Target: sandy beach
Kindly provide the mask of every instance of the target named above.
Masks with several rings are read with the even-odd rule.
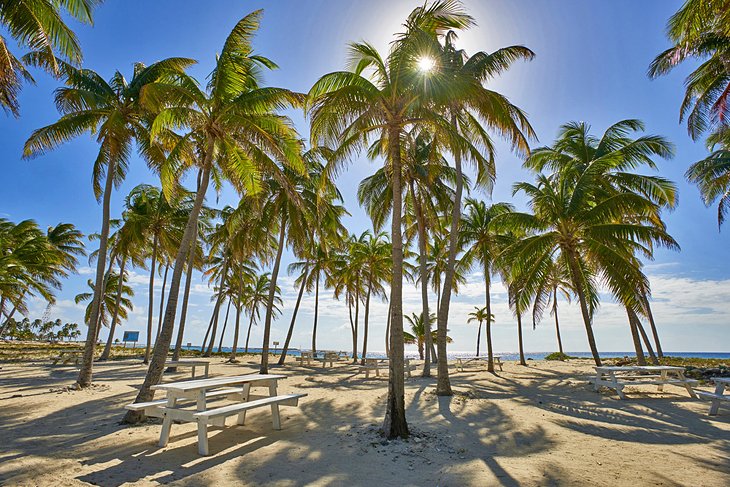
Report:
[[[567,363],[532,361],[527,369],[509,361],[496,377],[476,367],[459,373],[452,368],[453,397],[435,397],[435,378],[406,378],[406,400],[411,440],[387,442],[377,432],[383,416],[387,382],[384,376],[365,379],[354,366],[341,361],[332,368],[299,365],[292,359],[284,366],[271,371],[289,376],[280,383],[279,393],[307,392],[299,407],[282,408],[282,431],[273,430],[267,408],[252,411],[245,426],[211,429],[209,458],[198,456],[194,424],[175,424],[167,448],[157,448],[161,421],[156,419],[135,427],[119,425],[125,405],[133,401],[146,369],[140,362],[129,360],[97,365],[94,388],[80,391],[68,390],[77,375],[74,366],[53,367],[45,363],[3,364],[0,374],[0,415],[3,445],[0,449],[0,483],[7,485],[203,485],[346,486],[579,485],[688,485],[721,486],[730,484],[730,411],[726,408],[713,418],[707,415],[708,403],[689,398],[683,388],[669,387],[661,394],[654,387],[630,388],[630,399],[621,402],[611,391],[594,392],[585,379],[592,369],[588,360],[575,360]],[[211,375],[232,375],[257,372],[255,357],[248,356],[239,365],[225,364],[219,357],[211,361]],[[188,377],[188,371],[164,376],[166,382]]]

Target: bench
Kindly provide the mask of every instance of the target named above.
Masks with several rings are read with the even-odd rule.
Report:
[[[167,399],[166,399],[137,403],[127,404],[124,409],[135,411],[143,411],[146,416],[153,417],[164,418],[164,413],[163,409],[167,404]],[[241,387],[225,388],[205,393],[206,400],[211,399],[234,397],[235,398],[241,400],[245,390]]]
[[[299,365],[304,367],[304,363],[306,360],[307,364],[307,365],[311,365],[312,358],[312,352],[309,352],[301,351],[299,357],[298,355],[297,360],[299,360]]]
[[[339,354],[335,352],[325,352],[324,356],[322,358],[322,363],[324,369],[329,361],[330,367],[333,367],[335,361],[339,361]]]
[[[691,386],[697,384],[697,380],[685,378],[684,368],[671,366],[597,366],[595,376],[588,381],[593,384],[595,392],[599,390],[601,386],[616,390],[620,399],[626,399],[623,389],[627,386],[646,385],[656,385],[660,393],[665,385],[673,385],[685,387],[690,397],[697,397]]]
[[[65,365],[72,362],[77,365],[79,364],[83,356],[84,350],[73,350],[71,351],[60,351],[58,356],[51,357],[53,365],[57,365],[60,361],[62,365]]]
[[[717,415],[721,402],[730,402],[730,395],[724,395],[724,391],[730,384],[730,378],[713,377],[711,379],[716,385],[715,393],[703,391],[694,391],[701,398],[711,400],[711,404],[708,415]]]
[[[209,455],[207,429],[209,424],[225,426],[225,418],[238,414],[237,424],[243,425],[245,420],[245,412],[259,407],[270,406],[271,408],[273,428],[277,430],[281,430],[281,424],[279,410],[279,406],[298,406],[298,399],[308,394],[286,394],[223,406],[218,408],[199,412],[193,415],[198,423],[198,448],[201,455]],[[217,419],[222,421],[215,421]]]
[[[209,362],[201,360],[178,360],[176,361],[167,361],[165,365],[170,368],[175,369],[183,367],[188,367],[192,368],[192,379],[196,379],[196,367],[204,367],[204,376],[206,379],[209,375]]]
[[[457,371],[464,372],[464,366],[471,362],[475,362],[482,361],[488,363],[488,357],[474,357],[470,358],[457,358]],[[493,364],[498,367],[501,372],[503,369],[503,364],[499,356],[493,356]]]

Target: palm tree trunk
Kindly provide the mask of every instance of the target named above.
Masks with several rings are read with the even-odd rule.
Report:
[[[386,403],[386,410],[383,426],[383,432],[388,439],[398,438],[407,438],[409,434],[405,411],[404,385],[404,348],[402,296],[403,261],[402,214],[402,185],[401,181],[402,173],[400,139],[402,130],[398,127],[390,127],[388,137],[389,158],[392,170],[392,195],[393,203],[391,223],[392,247],[392,280],[391,284],[392,300],[391,304],[392,312],[390,335],[391,352],[389,363],[388,393]]]
[[[191,244],[187,265],[188,265],[185,285],[180,319],[174,352],[171,360],[175,361],[179,360],[184,334],[187,313],[188,303],[194,267],[194,263],[196,242],[198,236],[197,233]]]
[[[320,278],[318,269],[316,273],[315,292],[315,302],[314,315],[312,337],[312,353],[314,357],[316,354],[316,337],[318,321],[318,307],[319,285]]]
[[[91,385],[92,379],[93,362],[95,349],[96,325],[98,323],[104,284],[104,272],[106,264],[110,219],[110,201],[116,169],[116,159],[113,155],[109,160],[106,170],[106,181],[103,195],[102,214],[102,226],[100,234],[94,294],[91,305],[90,324],[87,334],[82,363],[76,383],[78,387],[82,388]]]
[[[517,312],[518,332],[518,341],[519,351],[520,365],[527,366],[524,354],[523,342],[522,325],[521,313]]]
[[[221,297],[219,294],[216,298],[216,300],[213,311],[211,315],[204,339],[201,345],[201,352],[205,352],[212,329],[213,323],[217,314],[219,313],[219,309],[221,301]]]
[[[150,365],[142,386],[134,402],[146,402],[154,399],[154,391],[150,388],[160,382],[167,357],[174,328],[175,317],[179,293],[180,283],[190,247],[198,229],[198,218],[205,199],[210,176],[213,153],[213,141],[208,139],[201,178],[195,201],[187,222],[181,243],[176,256],[170,287],[165,315],[160,335],[155,347]],[[127,423],[135,423],[140,421],[144,418],[144,414],[137,411],[128,411],[123,421]]]
[[[302,276],[302,281],[297,299],[290,324],[284,344],[281,355],[278,362],[279,365],[283,365],[285,362],[289,346],[293,333],[293,331],[298,311],[305,287],[306,281],[306,276]],[[313,335],[313,344],[314,342],[314,333]]]
[[[283,249],[285,245],[287,215],[285,213],[282,217],[277,252],[272,273],[265,319],[260,374],[268,374],[268,356],[270,335],[277,281]]]
[[[154,302],[154,282],[155,276],[158,241],[158,236],[155,234],[153,241],[153,247],[151,259],[151,266],[149,282],[148,297],[148,309],[147,332],[147,340],[143,362],[145,364],[149,364],[152,340],[152,326]]]
[[[431,377],[431,372],[430,368],[432,341],[430,315],[428,301],[428,277],[426,247],[426,241],[427,237],[425,223],[422,211],[421,203],[416,194],[412,179],[409,183],[411,195],[414,202],[418,231],[419,259],[421,286],[422,316],[424,328],[425,350],[425,356],[421,357],[424,361],[422,373],[422,377]]]
[[[163,277],[163,281],[161,291],[161,296],[159,308],[158,326],[157,329],[156,337],[159,337],[159,333],[161,328],[162,321],[164,309],[164,305],[165,291],[167,282],[169,267],[170,266],[166,265]]]
[[[479,357],[480,347],[481,333],[482,323],[483,322],[479,321],[478,330],[478,332],[476,344],[476,356]]]
[[[231,353],[229,357],[228,362],[234,363],[237,362],[236,356],[237,350],[237,346],[239,337],[240,321],[241,310],[239,305],[236,303],[236,314],[234,335],[232,348]]]
[[[651,329],[654,340],[657,350],[657,356],[662,359],[664,356],[661,346],[656,325],[654,319],[650,304],[647,296],[645,293],[642,300],[645,310]]]
[[[659,362],[655,354],[648,336],[640,320],[637,316],[636,322],[637,328],[645,345],[646,345],[651,361],[653,365],[659,365]]]
[[[223,294],[223,290],[226,284],[226,279],[228,268],[228,261],[226,258],[223,263],[221,277],[219,285],[219,295],[217,299],[217,303],[212,327],[210,339],[205,350],[204,357],[210,357],[212,353],[217,333],[217,328],[219,320],[219,316],[220,308],[225,298]]]
[[[558,296],[557,292],[557,288],[553,288],[553,312],[555,320],[556,331],[557,341],[559,349],[559,352],[562,356],[564,353],[561,338],[559,325],[558,310],[557,300]]]
[[[349,296],[347,296],[349,317],[351,329],[353,346],[353,350],[352,354],[353,358],[353,363],[357,363],[357,341],[358,343],[357,336],[357,324],[353,321],[352,306],[352,301]]]
[[[389,299],[388,304],[388,310],[386,326],[385,341],[385,347],[386,357],[390,358],[390,345],[389,338],[390,326],[392,314],[391,303]]]
[[[596,366],[601,366],[601,360],[599,356],[592,328],[591,318],[589,312],[585,295],[581,282],[580,275],[577,264],[575,260],[575,256],[570,253],[566,252],[568,256],[569,266],[572,282],[578,296],[582,315],[591,352]]]
[[[245,346],[245,353],[248,353],[249,349],[250,335],[253,323],[254,316],[254,312],[252,309],[250,319],[248,327],[247,336]]]
[[[491,303],[491,269],[485,266],[485,281],[487,322],[485,332],[486,330],[486,335],[488,359],[487,368],[488,368],[488,372],[495,373],[493,351],[491,333],[492,318]]]
[[[222,344],[227,326],[228,316],[229,318],[229,313],[231,305],[231,298],[229,298],[226,312],[224,320],[224,323],[218,347],[218,353],[221,353],[222,349]]]
[[[368,289],[366,295],[365,309],[364,326],[363,342],[362,353],[362,365],[364,365],[367,352],[368,331],[369,323],[369,305],[370,303],[372,275],[369,276]]]
[[[354,314],[355,321],[354,328],[355,332],[354,333],[355,341],[354,345],[353,358],[353,364],[357,364],[358,360],[357,353],[357,338],[359,331],[359,289],[355,293],[355,316]],[[359,281],[356,285],[359,287]]]
[[[117,322],[124,281],[123,276],[124,276],[126,261],[126,254],[122,259],[119,272],[119,282],[115,302],[115,306],[110,327],[109,335],[104,349],[98,361],[105,361],[109,359],[114,335]]]
[[[631,333],[636,355],[638,365],[643,366],[647,365],[645,357],[643,351],[636,323],[637,319],[635,314],[630,308],[626,307],[630,328]]]
[[[459,232],[458,231],[461,214],[461,203],[463,188],[463,181],[461,159],[461,154],[457,151],[454,155],[456,174],[455,192],[450,225],[449,246],[447,265],[445,271],[441,300],[438,314],[437,337],[437,347],[439,360],[438,367],[438,377],[436,394],[440,396],[449,396],[453,395],[450,384],[448,368],[447,351],[447,346],[446,342],[451,293],[455,271],[457,249]],[[452,116],[452,124],[455,128],[457,125],[455,116]]]

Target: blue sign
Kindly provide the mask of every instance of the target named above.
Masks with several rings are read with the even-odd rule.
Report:
[[[126,342],[137,342],[139,339],[139,331],[125,331],[123,337],[123,341]]]

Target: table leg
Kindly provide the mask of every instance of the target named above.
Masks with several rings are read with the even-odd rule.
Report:
[[[242,402],[248,402],[250,395],[250,387],[251,387],[250,383],[243,384]],[[245,425],[246,411],[242,411],[242,412],[238,414],[237,423],[239,425]]]
[[[696,400],[697,396],[694,390],[689,383],[685,382],[684,385],[690,397],[695,398]],[[678,378],[682,380],[686,381],[686,377],[683,371],[679,371],[677,374]]]
[[[209,456],[208,439],[208,426],[206,418],[200,418],[198,421],[198,442],[199,454]],[[198,392],[197,396],[196,407],[197,411],[206,411],[206,402],[205,391],[203,390]]]
[[[278,404],[271,404],[271,408],[273,428],[276,430],[281,430],[281,424]],[[277,385],[276,380],[271,380],[269,387],[269,391],[270,397],[275,397],[277,394]]]
[[[209,364],[207,364],[204,366],[204,370],[205,378],[208,378],[209,374]]]
[[[609,372],[609,376],[610,380],[613,384],[612,389],[613,387],[616,391],[618,395],[621,400],[625,400],[626,398],[625,394],[623,393],[623,389],[624,385],[618,384],[618,380],[614,372]]]
[[[168,444],[170,432],[171,431],[172,419],[165,413],[163,420],[160,437],[159,444],[160,447],[164,447]],[[176,404],[177,398],[172,392],[167,392],[167,408],[174,408]]]
[[[411,375],[411,371],[409,361],[409,359],[405,359],[404,361],[404,365],[406,370],[407,375],[410,379]]]
[[[195,376],[196,366],[194,365],[191,366],[192,372],[192,379],[195,379]]]
[[[713,398],[710,406],[709,415],[717,415],[719,409],[720,403],[720,399]],[[725,390],[726,384],[721,382],[716,383],[715,394],[718,395],[723,395]]]
[[[663,369],[660,373],[660,381],[666,381],[668,377],[668,371]],[[664,384],[658,384],[657,389],[659,392],[663,392],[664,386]]]

